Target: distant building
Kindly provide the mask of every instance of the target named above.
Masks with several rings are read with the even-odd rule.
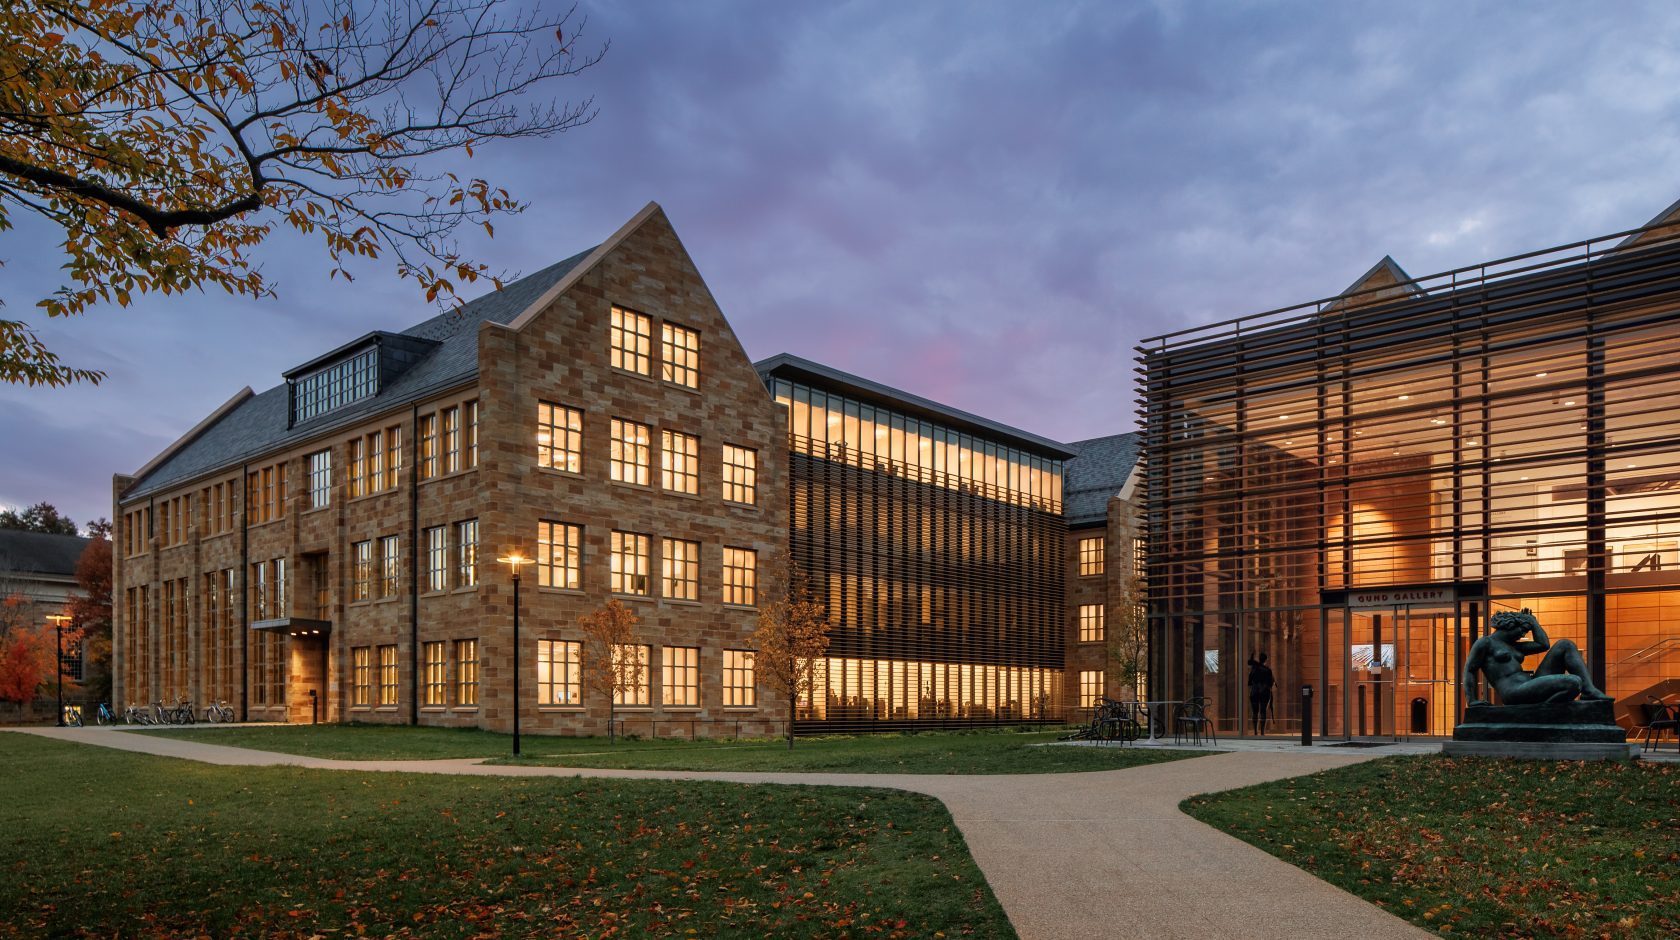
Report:
[[[26,598],[28,603],[22,608],[21,616],[33,625],[45,624],[47,615],[64,613],[68,602],[80,593],[76,578],[77,563],[91,540],[77,536],[0,529],[0,600],[16,594]],[[64,664],[66,678],[78,680],[82,677],[82,659],[79,648],[65,650]]]

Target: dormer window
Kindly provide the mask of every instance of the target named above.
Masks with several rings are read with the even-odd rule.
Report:
[[[374,396],[378,389],[378,348],[373,348],[295,380],[292,393],[292,424],[301,423],[354,402]]]

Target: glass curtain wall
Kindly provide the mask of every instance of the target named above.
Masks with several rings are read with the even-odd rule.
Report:
[[[1245,676],[1247,659],[1264,651],[1277,678],[1271,731],[1297,733],[1300,685],[1314,686],[1315,725],[1334,735],[1448,734],[1460,710],[1456,677],[1466,649],[1497,610],[1530,608],[1553,638],[1577,642],[1625,713],[1648,696],[1680,692],[1680,444],[1671,431],[1680,419],[1680,382],[1670,364],[1680,349],[1680,250],[1670,245],[1463,285],[1460,272],[1405,299],[1357,304],[1345,298],[1284,312],[1259,329],[1241,324],[1149,341],[1140,349],[1150,466],[1146,499],[1157,698],[1207,697],[1222,731],[1235,731],[1249,712]]]

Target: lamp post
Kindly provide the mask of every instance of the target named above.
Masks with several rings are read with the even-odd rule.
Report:
[[[72,620],[71,616],[60,614],[49,614],[46,619],[54,623],[56,638],[56,650],[55,665],[57,694],[57,726],[61,727],[65,726],[63,698],[63,661],[62,630],[64,622]]]
[[[520,567],[532,561],[516,551],[497,559],[499,563],[509,564],[512,573],[513,601],[513,737],[512,753],[516,758],[521,755],[520,739],[520,679],[521,675],[519,618],[520,612]]]

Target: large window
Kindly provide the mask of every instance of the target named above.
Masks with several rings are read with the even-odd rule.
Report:
[[[292,384],[292,424],[302,423],[322,414],[376,394],[378,378],[377,350],[368,350],[295,380]]]
[[[444,473],[452,473],[461,469],[462,446],[461,435],[461,414],[459,406],[453,406],[442,410],[442,467]]]
[[[379,582],[379,597],[395,597],[399,591],[400,560],[399,540],[397,536],[387,536],[379,539],[380,555]]]
[[[662,651],[662,701],[666,706],[695,707],[699,705],[699,649],[692,647],[665,647]]]
[[[651,375],[651,320],[648,316],[614,306],[611,311],[610,350],[610,360],[613,367],[641,375]]]
[[[447,529],[443,525],[424,529],[426,570],[426,592],[441,592],[448,589],[448,550]]]
[[[283,518],[287,485],[287,466],[284,462],[250,472],[247,477],[246,503],[247,525],[259,525]]]
[[[470,468],[477,467],[479,455],[479,435],[478,402],[474,400],[462,404],[464,445],[465,455],[464,466]]]
[[[756,705],[755,652],[742,650],[724,650],[723,679],[724,707],[751,707]]]
[[[614,704],[624,706],[647,706],[650,702],[650,682],[649,669],[650,647],[642,644],[628,645],[615,645],[611,652],[615,665],[628,670],[629,679],[613,695]]]
[[[352,648],[351,705],[359,707],[370,706],[372,699],[372,680],[371,647]]]
[[[1104,554],[1103,539],[1099,537],[1089,537],[1078,539],[1078,564],[1080,576],[1093,576],[1102,574],[1104,570]]]
[[[348,482],[349,497],[353,499],[366,495],[368,491],[367,474],[367,460],[364,440],[359,437],[349,441],[347,446],[349,471]]]
[[[698,388],[699,362],[699,331],[665,322],[662,326],[662,376],[664,380],[690,388]]]
[[[477,584],[476,568],[477,558],[478,528],[477,519],[455,522],[456,542],[456,587],[470,587]]]
[[[669,599],[699,601],[699,566],[700,542],[667,538],[662,540],[662,595]]]
[[[723,498],[728,501],[746,504],[756,504],[756,450],[725,444],[722,451],[722,476]]]
[[[538,701],[540,705],[576,706],[581,704],[581,644],[573,641],[553,640],[538,640]]]
[[[383,489],[390,490],[397,488],[399,474],[402,464],[402,453],[401,449],[402,431],[400,426],[391,426],[384,431],[384,447],[385,455],[383,479]],[[374,439],[378,435],[370,435],[370,439]],[[377,460],[374,466],[378,467]]]
[[[1079,676],[1079,707],[1084,708],[1092,708],[1097,706],[1104,694],[1103,675],[1100,671],[1080,671]]]
[[[610,471],[612,480],[646,486],[649,482],[650,428],[646,425],[613,417],[611,421],[611,438]]]
[[[574,473],[582,473],[582,410],[546,402],[539,402],[537,424],[537,459],[539,467],[552,468]]]
[[[539,586],[577,590],[580,586],[582,527],[577,525],[547,521],[539,523],[537,569]]]
[[[479,660],[477,639],[464,639],[455,641],[456,679],[456,704],[460,707],[478,706],[479,680]]]
[[[649,540],[647,535],[617,531],[611,533],[610,589],[613,593],[635,595],[647,595],[649,591],[648,573],[649,565]]]
[[[668,491],[694,495],[698,494],[698,466],[699,438],[693,435],[669,430],[662,430],[662,487]]]
[[[1104,607],[1099,604],[1079,605],[1078,614],[1079,636],[1079,642],[1099,642],[1104,639],[1105,631],[1105,622]]]
[[[422,643],[424,672],[422,688],[422,705],[430,707],[438,707],[447,705],[447,686],[445,644],[439,640]]]
[[[424,481],[438,476],[438,453],[439,449],[438,430],[438,416],[434,413],[420,416],[418,433],[420,446],[419,467],[419,477]]]
[[[352,569],[351,600],[356,601],[367,600],[371,597],[373,570],[373,543],[370,539],[354,543],[352,547]]]
[[[725,547],[724,552],[723,581],[723,599],[726,604],[749,606],[756,604],[756,554],[755,550]]]
[[[324,450],[308,455],[310,508],[315,509],[327,507],[330,502],[332,476],[331,471],[331,450]]]
[[[378,702],[379,706],[393,706],[398,705],[399,671],[397,649],[395,645],[378,646],[379,668]]]

